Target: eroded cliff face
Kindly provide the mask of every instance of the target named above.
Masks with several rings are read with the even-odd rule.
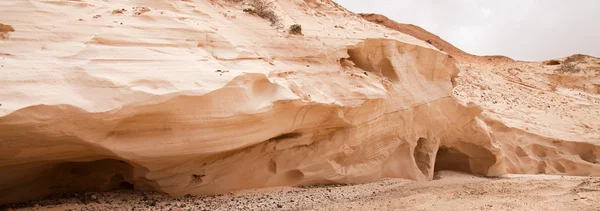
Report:
[[[397,23],[381,15],[373,14],[360,14],[363,18],[425,41],[456,58],[461,72],[455,79],[457,85],[452,92],[459,99],[480,105],[484,110],[479,117],[488,125],[493,139],[497,142],[503,153],[507,172],[515,174],[550,174],[588,176],[600,176],[600,97],[598,90],[600,86],[600,58],[578,54],[564,58],[538,62],[515,61],[506,57],[498,56],[477,56],[468,54],[433,34],[413,25]]]
[[[279,1],[271,5],[283,25],[301,24],[304,36],[292,35],[263,19],[242,11],[248,5],[224,1],[154,1],[150,6],[136,1],[123,1],[118,4],[97,1],[59,2],[18,1],[4,8],[2,22],[12,27],[1,47],[3,77],[0,81],[0,203],[16,202],[58,193],[78,191],[98,191],[125,188],[160,191],[174,195],[215,193],[233,190],[273,186],[336,183],[362,183],[389,177],[430,180],[435,170],[455,170],[490,176],[502,175],[505,171],[503,155],[484,122],[477,117],[483,110],[479,107],[458,102],[452,95],[454,79],[459,72],[453,59],[422,41],[372,24],[328,1]]]

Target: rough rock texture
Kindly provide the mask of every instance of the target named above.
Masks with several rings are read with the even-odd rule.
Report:
[[[478,116],[482,111],[480,107],[459,102],[451,93],[459,72],[454,59],[423,41],[371,23],[328,1],[276,1],[268,7],[278,18],[274,24],[254,14],[243,12],[249,6],[235,1],[125,1],[113,2],[85,0],[81,1],[9,1],[0,3],[3,39],[0,50],[3,75],[0,79],[0,203],[16,202],[58,193],[78,191],[97,191],[125,188],[159,191],[174,195],[215,193],[239,189],[274,186],[331,183],[363,183],[391,177],[425,180],[432,178],[434,170],[455,170],[490,176],[505,174],[504,157],[499,144],[493,140],[488,128]],[[283,29],[292,24],[301,24],[303,35],[291,35]]]
[[[438,48],[442,48],[458,60],[461,73],[456,79],[457,85],[453,94],[463,101],[470,101],[482,106],[484,110],[480,116],[491,129],[493,138],[502,148],[508,173],[529,174],[545,173],[550,174],[593,176],[600,176],[600,96],[598,91],[600,86],[600,58],[583,55],[575,55],[565,58],[540,62],[513,61],[504,57],[481,57],[468,54],[455,47],[438,37],[418,27],[394,22],[381,15],[373,14],[361,14],[365,19],[430,42]]]

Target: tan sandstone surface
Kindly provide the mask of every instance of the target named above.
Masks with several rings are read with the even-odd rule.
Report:
[[[482,59],[472,62],[441,51],[424,40],[372,23],[332,2],[315,0],[275,1],[267,7],[277,18],[272,22],[258,15],[252,1],[150,1],[130,0],[113,2],[96,0],[66,1],[15,1],[0,1],[0,62],[3,75],[0,79],[0,204],[19,202],[61,193],[111,190],[121,188],[162,192],[174,196],[211,194],[253,188],[325,184],[367,183],[386,178],[402,178],[420,181],[433,179],[435,171],[450,170],[489,176],[499,176],[509,173],[539,173],[590,176],[600,176],[600,98],[598,94],[598,59],[584,56],[552,65],[503,59],[493,62]],[[302,25],[302,35],[292,35],[287,30],[293,23]],[[559,71],[565,64],[572,64],[583,71]]]

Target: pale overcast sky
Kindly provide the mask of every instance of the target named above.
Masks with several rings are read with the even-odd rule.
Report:
[[[580,53],[600,57],[600,0],[368,0],[335,0],[339,4],[356,13],[377,13],[382,14],[397,22],[415,24],[439,36],[459,48],[467,52],[478,55],[503,55],[520,60],[538,61],[568,56],[576,53]]]

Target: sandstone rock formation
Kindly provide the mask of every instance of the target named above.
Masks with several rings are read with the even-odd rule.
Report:
[[[416,37],[428,41],[438,48],[442,48],[457,60],[461,73],[456,79],[457,85],[453,93],[461,100],[474,102],[485,109],[480,116],[491,129],[493,138],[502,148],[508,173],[529,174],[539,173],[586,176],[600,176],[600,96],[598,92],[600,85],[600,59],[584,55],[575,55],[565,58],[540,62],[515,61],[501,56],[475,56],[464,52],[438,37],[416,26],[397,23],[381,15],[373,14],[360,14],[367,20]]]
[[[446,169],[491,176],[505,174],[504,158],[500,147],[493,139],[486,124],[477,117],[482,111],[479,106],[463,104],[452,96],[453,82],[459,71],[452,58],[420,40],[370,23],[329,1],[278,1],[267,6],[277,17],[277,25],[246,10],[248,1],[164,1],[146,4],[136,1],[105,2],[95,1],[16,1],[3,8],[1,22],[12,29],[1,43],[2,76],[0,85],[0,204],[21,201],[64,192],[109,190],[119,188],[160,191],[175,195],[214,193],[240,189],[274,186],[331,183],[363,183],[386,177],[396,177],[423,180],[431,179],[434,171]],[[301,24],[304,35],[291,35],[283,29],[291,24]]]
[[[457,56],[431,42],[372,23],[328,0],[280,1],[154,1],[150,4],[131,0],[114,2],[84,1],[16,1],[2,7],[0,51],[2,76],[0,82],[0,204],[22,201],[59,193],[82,191],[101,191],[122,188],[159,191],[174,195],[217,193],[248,188],[339,183],[364,183],[387,177],[429,180],[437,170],[452,170],[488,176],[497,176],[507,173],[537,173],[583,175],[599,175],[600,115],[597,76],[590,70],[600,65],[596,58],[586,57],[582,73],[555,71],[561,66],[472,56]],[[302,35],[293,35],[285,30],[293,24],[301,25]],[[268,12],[256,12],[256,2],[263,3]]]

